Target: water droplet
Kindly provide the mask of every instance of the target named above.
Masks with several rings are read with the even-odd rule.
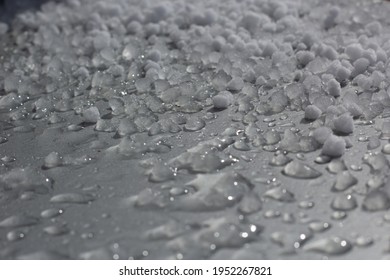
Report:
[[[168,240],[180,235],[189,230],[191,228],[184,226],[184,225],[174,221],[172,221],[154,228],[150,230],[146,231],[145,235],[147,239],[152,240]]]
[[[94,200],[94,198],[93,196],[89,194],[69,193],[66,193],[62,194],[54,195],[50,200],[50,202],[55,203],[66,203],[81,204],[85,204],[90,202]]]
[[[79,258],[85,260],[107,260],[111,259],[112,253],[109,249],[102,247],[104,248],[100,248],[89,251],[86,251],[79,254]]]
[[[237,141],[233,144],[233,146],[234,148],[240,151],[249,151],[251,149],[248,143],[248,141],[241,139]]]
[[[287,233],[285,233],[287,232],[273,232],[270,237],[272,241],[279,245],[279,246],[287,248],[287,250],[292,250],[300,248],[309,240],[312,238],[313,234],[310,232]]]
[[[385,154],[390,154],[390,143],[386,144],[385,144],[382,149],[382,152]]]
[[[367,148],[368,150],[372,150],[377,148],[379,147],[381,143],[379,139],[376,137],[373,136],[369,138],[369,143],[368,141]]]
[[[358,141],[361,142],[365,142],[369,141],[368,137],[366,136],[360,136],[359,138],[358,136]]]
[[[266,191],[263,195],[264,197],[271,198],[278,201],[285,202],[291,202],[295,201],[294,194],[286,189],[281,187],[277,187]]]
[[[48,178],[42,174],[36,171],[30,167],[27,168],[17,168],[12,170],[7,173],[0,175],[0,183],[5,184],[7,192],[17,193],[21,193],[26,191],[30,191],[39,194],[47,194],[52,185],[52,181]]]
[[[180,186],[176,187],[174,187],[170,189],[169,194],[170,192],[170,195],[174,196],[178,196],[186,194],[189,192],[187,188]]]
[[[68,227],[64,224],[61,224],[57,225],[51,225],[43,228],[43,231],[48,234],[53,236],[57,236],[65,234],[69,232],[69,231]]]
[[[384,154],[380,153],[366,153],[363,158],[363,162],[369,166],[371,170],[371,173],[376,173],[386,169],[387,170],[389,166],[389,163],[387,159]]]
[[[347,194],[341,194],[337,196],[336,196],[332,202],[331,205],[331,207],[335,210],[347,211],[355,209],[357,206],[357,202],[354,196]]]
[[[331,173],[336,174],[337,174],[342,171],[347,170],[347,168],[345,164],[344,160],[340,159],[333,159],[328,165],[326,169]]]
[[[303,248],[307,251],[312,251],[317,252],[322,254],[335,255],[345,254],[346,253],[352,249],[352,247],[351,243],[347,240],[343,238],[339,237],[329,237],[331,238],[326,238],[310,242]]]
[[[387,210],[390,206],[390,199],[388,195],[388,194],[383,191],[379,190],[374,190],[367,194],[364,199],[363,202],[362,206],[363,210],[370,211],[380,211]]]
[[[223,153],[220,157],[216,151],[211,151],[204,154],[192,152],[186,152],[168,162],[170,166],[179,170],[182,169],[186,169],[193,173],[210,173],[214,171],[223,169],[225,167],[230,165],[235,162],[235,159],[230,157],[226,157]]]
[[[246,214],[251,214],[257,212],[262,208],[262,204],[258,197],[255,195],[245,195],[241,201],[240,202],[238,209],[241,213]]]
[[[272,241],[280,246],[282,246],[282,248],[285,244],[286,234],[282,232],[274,232],[270,235],[271,241]]]
[[[363,168],[359,165],[353,164],[350,165],[351,170],[356,171],[362,171]]]
[[[280,153],[276,155],[271,159],[270,164],[272,166],[284,166],[293,160],[284,154],[282,153]]]
[[[192,118],[188,119],[186,124],[184,126],[184,130],[189,132],[193,132],[198,131],[205,127],[206,124],[204,120],[200,118]]]
[[[45,158],[43,167],[46,169],[48,169],[60,166],[62,165],[63,161],[62,157],[56,152],[52,152],[47,156]]]
[[[323,155],[319,155],[321,156],[317,156],[314,161],[315,161],[315,163],[321,164],[325,164],[330,162],[332,159],[333,158]]]
[[[17,158],[10,156],[5,156],[1,158],[1,161],[5,163],[11,163],[17,160],[15,159]]]
[[[0,144],[2,144],[8,142],[8,138],[3,136],[0,136]]]
[[[322,173],[307,165],[297,161],[292,161],[285,166],[282,172],[284,175],[295,178],[302,179],[313,179],[318,177],[322,175]]]
[[[0,228],[7,228],[22,227],[36,225],[39,221],[39,219],[35,217],[25,214],[18,214],[9,217],[5,219],[0,222]]]
[[[358,183],[358,182],[357,178],[352,175],[349,171],[343,171],[339,173],[338,172],[336,179],[332,189],[334,191],[344,191]]]
[[[315,232],[323,232],[329,229],[330,229],[331,225],[330,223],[324,222],[314,221],[316,222],[311,222],[309,225],[309,229]]]
[[[153,168],[147,171],[146,173],[150,182],[165,182],[171,180],[175,178],[175,175],[171,168],[169,166],[162,164],[156,164]]]
[[[378,189],[385,185],[387,181],[387,176],[383,174],[379,175],[375,175],[371,176],[367,182],[367,187],[371,190]]]
[[[59,208],[48,208],[50,209],[43,210],[41,213],[41,217],[47,219],[53,218],[58,216],[64,213],[64,210]]]

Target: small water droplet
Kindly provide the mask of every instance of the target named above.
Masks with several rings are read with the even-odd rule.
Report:
[[[268,210],[264,212],[264,217],[268,219],[272,219],[275,218],[280,217],[281,214],[282,213],[276,210]]]
[[[237,141],[236,141],[233,145],[234,148],[240,151],[249,151],[251,149],[249,145],[247,140],[245,139],[241,139]]]
[[[69,232],[69,231],[68,227],[64,224],[61,224],[57,225],[51,225],[43,228],[43,231],[48,234],[53,236],[57,236],[65,234]]]
[[[385,155],[381,153],[366,153],[363,157],[363,162],[369,166],[371,170],[371,173],[376,173],[381,171],[389,167],[389,163]]]
[[[37,224],[39,221],[39,219],[35,217],[25,214],[19,214],[8,217],[0,222],[0,228],[9,228],[20,227],[31,226]]]
[[[373,244],[374,242],[373,238],[366,236],[358,236],[355,240],[355,242],[354,242],[356,246],[361,247],[367,247]]]
[[[58,216],[64,213],[64,210],[59,208],[48,208],[50,209],[43,210],[41,213],[41,217],[47,219],[53,218]]]
[[[262,208],[262,204],[258,197],[254,195],[248,196],[246,195],[240,202],[238,209],[241,213],[246,214],[251,214],[257,212]]]
[[[379,147],[381,143],[379,139],[379,138],[373,136],[369,138],[369,143],[368,141],[367,148],[368,150],[372,150],[377,148]]]
[[[332,159],[333,158],[324,155],[320,155],[316,157],[314,161],[315,163],[320,164],[324,164],[329,163]]]
[[[165,182],[171,180],[175,178],[175,175],[172,169],[168,166],[164,164],[156,164],[149,170],[146,173],[150,182]]]
[[[284,154],[282,153],[280,153],[276,155],[271,159],[270,164],[272,166],[284,166],[293,160]]]
[[[197,190],[192,194],[181,197],[181,199],[177,200],[174,205],[175,209],[179,209],[187,211],[202,211],[223,209],[234,205],[240,201],[247,192],[253,188],[253,185],[243,176],[237,173],[232,172],[230,173],[219,173],[215,174],[199,175],[193,180],[185,185],[193,187]]]
[[[382,148],[382,152],[385,154],[390,154],[390,143],[385,144]]]
[[[324,222],[314,221],[316,222],[311,222],[309,225],[309,229],[315,232],[323,232],[329,229],[330,229],[331,225],[330,223]]]
[[[24,238],[25,238],[26,234],[26,233],[20,230],[13,230],[7,233],[7,240],[11,242],[19,241],[20,240]]]
[[[206,124],[204,120],[200,118],[189,118],[184,126],[184,131],[193,132],[198,131],[205,127]]]
[[[346,212],[342,211],[334,211],[331,216],[332,219],[337,220],[341,220],[346,218],[347,216]]]
[[[353,164],[350,165],[351,170],[356,171],[362,171],[363,168],[359,165]]]
[[[311,201],[301,201],[300,203],[299,201],[298,207],[304,209],[310,209],[314,207],[315,203]]]

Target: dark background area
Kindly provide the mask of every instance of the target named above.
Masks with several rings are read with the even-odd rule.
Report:
[[[27,10],[32,9],[36,9],[40,7],[43,3],[48,2],[48,0],[0,0],[0,21],[10,22],[14,18],[17,13]]]

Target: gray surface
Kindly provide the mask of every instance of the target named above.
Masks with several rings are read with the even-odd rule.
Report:
[[[9,140],[0,145],[0,258],[142,259],[214,259],[244,258],[257,259],[385,259],[389,257],[389,205],[380,206],[380,200],[387,196],[388,156],[381,151],[388,139],[382,125],[388,116],[388,61],[374,61],[363,74],[370,80],[375,69],[385,76],[380,85],[365,89],[351,75],[343,84],[340,97],[329,97],[323,72],[312,65],[297,65],[296,50],[287,48],[302,41],[305,33],[313,34],[316,43],[333,47],[338,56],[332,60],[350,60],[344,52],[347,45],[363,34],[368,34],[366,46],[374,42],[390,56],[388,21],[389,4],[382,1],[279,1],[287,4],[289,9],[276,12],[278,5],[270,1],[258,1],[259,5],[251,6],[248,1],[229,1],[223,4],[217,1],[199,1],[186,10],[180,1],[159,4],[163,7],[152,12],[154,4],[141,4],[136,1],[111,1],[122,5],[119,10],[104,1],[79,1],[83,5],[47,3],[40,12],[21,13],[0,40],[1,136]],[[331,190],[337,175],[327,171],[328,164],[318,164],[313,161],[321,154],[321,145],[311,136],[314,128],[326,125],[334,129],[331,109],[317,97],[325,96],[339,108],[345,108],[355,101],[362,113],[354,118],[354,132],[348,135],[338,135],[349,143],[343,156],[331,162],[342,161],[358,182],[353,187],[338,193]],[[298,179],[282,174],[283,167],[269,165],[276,151],[290,150],[287,157],[316,169],[322,175],[312,179]],[[232,91],[234,102],[224,110],[213,109],[212,97],[229,87],[226,82],[216,83],[215,78],[222,67],[229,78],[244,77],[245,88]],[[95,47],[88,45],[88,38],[96,35],[94,29],[107,29],[113,39],[108,49],[113,50],[114,60],[100,58],[108,54],[98,48],[105,40],[95,41]],[[378,211],[364,211],[363,204],[374,187],[366,186],[370,177],[384,180],[379,199],[369,204],[383,208]],[[332,201],[341,194],[356,197],[357,207],[345,212],[344,219],[331,207]],[[246,24],[239,20],[249,10],[265,14],[278,30],[271,31],[255,20],[256,29],[251,30],[252,19]],[[116,64],[123,66],[125,76],[106,83],[94,73]],[[304,109],[312,102],[325,111],[318,120],[311,122],[304,119]],[[285,104],[287,85],[306,85],[301,104],[290,96]],[[156,121],[172,119],[171,128],[181,128],[177,133],[167,132],[152,136]],[[119,124],[125,117],[134,122],[137,132],[129,136],[118,136]],[[285,57],[280,60],[279,68],[269,64],[279,58],[267,56],[266,42],[273,42]],[[211,41],[218,33],[227,37],[229,32],[242,37],[244,48],[232,38],[219,47]],[[130,76],[136,65],[145,71],[138,71],[152,81],[152,86],[143,92],[138,76]],[[91,106],[99,109],[99,118],[106,120],[112,128],[111,132],[100,132]],[[151,182],[150,170],[159,163],[168,166],[159,179],[166,182]],[[230,143],[225,149],[204,145],[204,141],[224,138]],[[122,56],[123,49],[129,42],[138,54],[128,62]],[[320,89],[308,88],[304,79],[312,75],[321,78]],[[370,34],[365,25],[376,20],[382,24],[380,34]],[[317,66],[331,64],[331,58],[312,47],[313,56],[323,60]],[[118,114],[110,106],[114,97],[124,102],[126,111]],[[340,12],[333,23],[325,23],[334,2]],[[313,232],[313,222],[327,223],[330,227],[322,232]],[[382,138],[378,147],[368,151],[367,146],[369,138]],[[174,160],[193,147],[188,162],[181,163]],[[131,19],[142,22],[139,32],[131,35]],[[296,140],[287,140],[285,130],[299,129]],[[158,22],[163,32],[145,38],[156,26],[147,21]],[[81,65],[90,71],[85,79],[74,74]],[[276,135],[282,139],[267,145],[261,137]],[[45,210],[54,208],[63,213],[49,219]],[[169,87],[164,91],[156,84],[157,79],[169,81]],[[159,70],[152,72],[148,58],[157,60]],[[217,63],[210,62],[210,54],[225,57]],[[257,49],[252,53],[248,38],[255,38]],[[359,93],[354,101],[346,99],[349,91]],[[270,192],[279,187],[288,191],[290,195]],[[238,146],[240,139],[247,141],[247,152]],[[283,112],[260,113],[267,103],[271,110]],[[47,158],[53,151],[61,157],[57,161]],[[249,133],[248,122],[257,127],[257,133]],[[13,94],[22,102],[5,102]],[[178,89],[177,95],[169,100],[170,89]],[[155,59],[152,49],[158,49],[162,59]],[[70,132],[69,125],[80,125],[80,130]],[[21,77],[21,82],[12,83],[12,74]],[[206,125],[197,125],[196,118],[204,119]],[[255,80],[245,76],[252,68]],[[253,206],[251,213],[243,213],[243,208]],[[93,16],[93,11],[101,14],[100,20]],[[226,167],[220,159],[233,162]],[[62,26],[52,33],[50,26]],[[232,128],[233,134],[227,137],[227,128]],[[123,24],[124,31],[117,25],[116,19]],[[222,173],[222,181],[212,182]],[[331,75],[337,76],[336,71],[328,70]],[[177,120],[184,117],[187,125]],[[264,77],[266,84],[262,85],[260,76]],[[216,14],[206,14],[207,8]]]

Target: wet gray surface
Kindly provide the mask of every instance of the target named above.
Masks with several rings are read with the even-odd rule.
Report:
[[[387,259],[390,251],[390,204],[388,180],[390,147],[389,96],[389,3],[380,1],[243,1],[172,1],[157,4],[153,1],[84,1],[44,4],[39,11],[21,11],[10,25],[0,25],[0,119],[0,259],[377,259]]]

